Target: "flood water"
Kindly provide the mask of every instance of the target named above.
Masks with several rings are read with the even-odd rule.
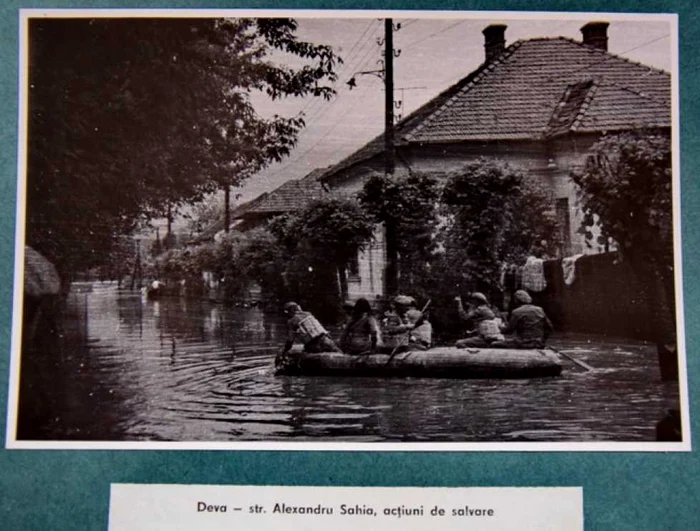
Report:
[[[25,352],[21,377],[23,392],[20,405],[18,439],[141,441],[247,441],[251,440],[507,442],[512,441],[654,441],[656,424],[669,408],[678,408],[678,383],[660,380],[655,347],[641,342],[607,340],[596,336],[561,336],[553,338],[552,345],[596,368],[590,373],[566,361],[562,377],[524,380],[475,380],[277,376],[272,369],[274,357],[283,344],[286,331],[281,315],[267,315],[259,308],[228,308],[213,302],[168,298],[147,302],[139,293],[118,289],[116,285],[96,283],[71,292],[63,337],[53,352]]]

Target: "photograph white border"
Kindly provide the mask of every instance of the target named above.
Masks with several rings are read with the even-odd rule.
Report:
[[[19,9],[19,84],[16,217],[13,309],[6,437],[6,449],[65,450],[248,450],[270,451],[274,450],[319,451],[383,451],[460,452],[465,451],[536,452],[686,452],[691,450],[691,440],[683,296],[680,172],[680,140],[678,42],[678,16],[674,14],[651,14],[584,12],[452,11],[324,10],[272,10],[198,9]],[[463,18],[467,19],[578,20],[604,19],[611,21],[663,21],[669,23],[672,94],[672,134],[674,262],[677,342],[679,367],[679,393],[682,429],[682,442],[466,442],[395,443],[383,442],[366,443],[325,441],[321,442],[297,441],[162,442],[144,441],[28,441],[16,439],[21,357],[26,199],[26,174],[28,103],[28,19],[41,17],[62,18],[84,17],[101,18],[138,18],[161,17],[186,18],[253,17],[336,18],[379,18],[394,17],[424,19]]]

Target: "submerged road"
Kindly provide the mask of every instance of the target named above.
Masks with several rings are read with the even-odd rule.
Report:
[[[669,408],[678,408],[678,383],[660,381],[655,348],[647,343],[592,336],[560,336],[551,341],[555,347],[595,367],[590,373],[566,361],[562,377],[525,380],[478,380],[300,377],[275,376],[271,365],[287,331],[279,315],[269,316],[259,309],[230,309],[214,303],[173,298],[146,302],[140,294],[97,283],[90,292],[76,290],[70,295],[66,340],[52,352],[31,353],[34,358],[23,365],[21,381],[25,391],[20,406],[19,439],[139,441],[247,441],[251,440],[508,442],[513,441],[654,441],[656,424]]]

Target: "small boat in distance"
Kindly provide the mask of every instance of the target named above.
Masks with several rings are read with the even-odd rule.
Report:
[[[412,377],[469,379],[499,378],[504,379],[551,377],[560,376],[562,369],[561,357],[555,351],[548,349],[509,349],[438,347],[423,351],[409,351],[396,354],[381,354],[351,355],[337,352],[307,353],[296,347],[284,356],[280,355],[276,361],[277,374],[294,375]]]

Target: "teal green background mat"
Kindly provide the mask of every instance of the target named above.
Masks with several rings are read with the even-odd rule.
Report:
[[[584,486],[585,529],[700,529],[700,513],[697,500],[700,489],[700,460],[696,440],[693,452],[448,452],[222,451],[86,451],[0,450],[0,527],[7,529],[107,529],[110,483],[155,483],[356,486]],[[4,442],[12,318],[18,111],[18,33],[20,8],[259,8],[493,10],[532,11],[678,13],[679,18],[680,127],[681,143],[681,197],[686,348],[691,434],[698,437],[698,394],[696,388],[700,383],[700,364],[697,353],[700,348],[700,265],[696,260],[696,251],[700,246],[700,186],[697,179],[700,163],[700,52],[700,14],[692,1],[539,1],[386,2],[370,1],[236,3],[214,0],[115,2],[117,1],[5,1],[0,8],[1,61],[0,102],[0,200],[0,382],[0,432]]]

